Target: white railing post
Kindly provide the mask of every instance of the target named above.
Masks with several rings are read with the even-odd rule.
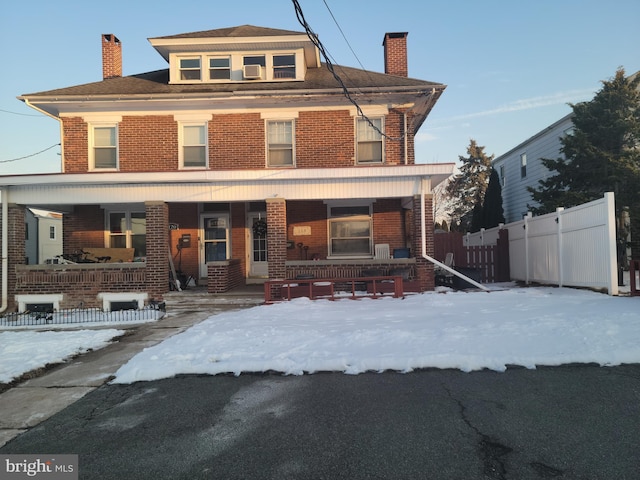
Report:
[[[557,236],[557,242],[558,254],[557,258],[558,266],[558,286],[563,287],[564,270],[563,253],[563,235],[562,214],[564,210],[564,207],[558,207],[556,210]]]
[[[525,214],[523,227],[525,231],[524,237],[525,249],[525,283],[528,284],[530,283],[530,277],[529,256],[530,252],[529,251],[529,229],[528,220],[532,218],[532,213],[528,211],[526,216]]]
[[[604,197],[607,215],[606,223],[608,248],[607,249],[608,263],[607,261],[608,269],[607,275],[608,277],[608,291],[609,295],[618,295],[617,266],[616,243],[616,229],[615,206],[615,198],[613,192],[605,192]]]

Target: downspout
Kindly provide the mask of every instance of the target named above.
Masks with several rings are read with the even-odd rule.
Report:
[[[2,281],[2,303],[0,307],[0,313],[4,312],[7,308],[8,304],[8,228],[8,202],[6,189],[0,187],[0,194],[2,205],[2,224],[1,226],[2,230],[1,239],[2,245],[1,249],[2,263],[1,267]]]
[[[421,220],[421,225],[422,257],[437,266],[468,282],[473,285],[489,293],[489,289],[481,284],[439,261],[426,254],[426,225],[424,201],[425,199],[425,192],[424,181],[422,181],[420,190],[421,212],[420,210]]]
[[[407,122],[407,114],[405,111],[403,115],[404,125],[404,164],[407,165],[408,163],[408,143]]]

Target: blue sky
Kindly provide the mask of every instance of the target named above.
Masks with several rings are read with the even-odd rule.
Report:
[[[435,2],[427,0],[300,0],[305,17],[337,64],[383,72],[383,42],[384,32],[408,31],[409,76],[449,85],[416,137],[416,159],[417,163],[456,162],[473,137],[490,154],[499,156],[571,111],[567,104],[590,100],[603,81],[612,77],[620,65],[630,74],[640,70],[640,30],[637,25],[640,14],[640,3],[636,0],[611,0],[607,2],[588,0],[453,0]],[[0,12],[0,53],[3,66],[0,87],[0,174],[60,172],[59,146],[20,161],[6,161],[33,154],[59,143],[59,123],[25,106],[16,96],[101,80],[101,33],[114,33],[123,43],[123,74],[128,75],[166,68],[167,64],[151,46],[147,38],[247,24],[301,31],[291,0],[247,0],[243,2],[201,1],[120,1],[33,0],[27,3],[6,1]]]

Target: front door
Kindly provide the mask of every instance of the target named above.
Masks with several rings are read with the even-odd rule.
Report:
[[[228,214],[213,213],[211,214],[202,214],[200,218],[200,277],[203,278],[207,277],[207,263],[214,261],[223,261],[228,259],[230,250],[229,239],[229,235],[230,227]]]
[[[249,276],[267,278],[268,274],[267,249],[266,222],[266,212],[249,212],[248,217],[249,233],[248,249],[249,261]]]

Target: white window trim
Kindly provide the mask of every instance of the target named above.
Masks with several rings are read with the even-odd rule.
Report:
[[[209,148],[208,121],[190,121],[178,120],[178,145],[179,169],[182,170],[205,169],[209,169]],[[183,132],[185,126],[204,126],[205,146],[205,164],[201,166],[184,166],[184,141]],[[207,118],[211,118],[210,114]]]
[[[206,56],[206,64],[205,68],[206,72],[206,83],[227,83],[231,81],[233,77],[233,60],[231,55],[227,54],[222,54],[218,55],[210,55]],[[223,79],[212,79],[210,75],[211,70],[226,70],[226,68],[219,68],[221,67],[213,68],[210,67],[210,59],[227,59],[229,62],[228,71],[229,69],[229,78]]]
[[[296,119],[291,117],[291,116],[279,118],[276,116],[271,116],[265,119],[265,164],[266,168],[296,168]],[[288,165],[269,165],[269,122],[291,122],[292,126],[292,164]]]
[[[356,165],[381,165],[385,164],[386,160],[385,151],[386,147],[384,135],[382,135],[380,140],[381,144],[381,161],[374,161],[376,162],[368,161],[360,161],[358,157],[358,146],[360,142],[358,136],[358,125],[359,121],[367,121],[360,116],[356,116],[354,121],[355,153],[355,161]],[[381,119],[381,130],[384,134],[385,131],[385,116],[381,115],[372,116],[366,115],[370,120],[374,120]]]
[[[88,154],[89,166],[88,164],[89,171],[119,171],[119,126],[117,122],[107,121],[102,122],[98,121],[93,121],[88,124]],[[107,168],[96,168],[95,163],[95,136],[94,134],[95,128],[104,128],[109,127],[115,128],[115,141],[116,163],[115,167]]]
[[[204,74],[203,63],[203,56],[200,54],[194,54],[186,55],[182,54],[175,57],[176,79],[178,83],[184,84],[203,83]],[[195,60],[195,59],[199,60],[199,67],[200,79],[181,79],[181,73],[183,70],[188,71],[193,71],[197,70],[193,68],[183,69],[180,64],[181,60]]]
[[[146,210],[144,206],[140,207],[135,206],[129,207],[120,207],[117,205],[112,205],[111,208],[105,208],[105,216],[104,220],[105,224],[104,231],[104,242],[105,248],[110,248],[112,236],[119,236],[115,234],[112,235],[110,221],[110,215],[116,213],[121,213],[125,214],[126,222],[126,229],[120,236],[125,236],[125,248],[132,248],[132,238],[134,235],[132,231],[131,215],[135,213],[144,213],[146,218]],[[145,230],[145,237],[146,235],[146,228]]]
[[[523,179],[527,178],[527,155],[525,151],[524,153],[520,154],[519,158],[520,160],[520,178]]]

